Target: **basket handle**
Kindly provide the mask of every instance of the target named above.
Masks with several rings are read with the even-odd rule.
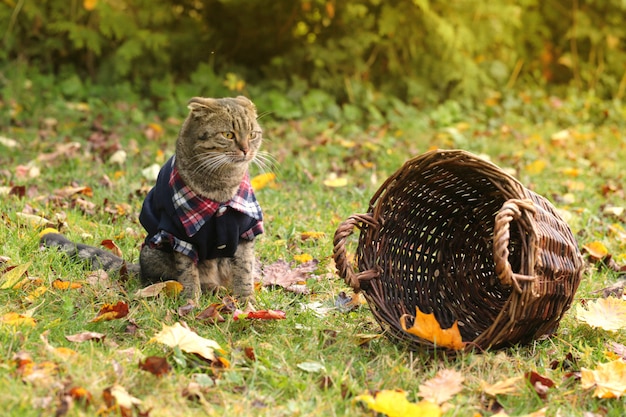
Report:
[[[361,228],[365,224],[376,227],[377,223],[371,214],[354,214],[340,224],[335,233],[333,242],[334,246],[333,253],[333,257],[339,275],[348,285],[352,287],[355,292],[359,292],[361,288],[361,281],[367,281],[379,277],[380,271],[372,269],[356,273],[347,258],[345,245],[347,239],[353,232],[355,227]]]
[[[513,285],[515,289],[518,293],[523,293],[519,281],[525,281],[527,282],[536,280],[537,276],[532,276],[514,273],[508,259],[509,255],[509,251],[508,247],[510,239],[510,223],[514,220],[519,219],[522,215],[524,210],[534,213],[536,212],[533,202],[528,199],[509,199],[503,205],[497,214],[495,220],[493,239],[493,253],[495,264],[495,271],[501,283],[508,286]]]

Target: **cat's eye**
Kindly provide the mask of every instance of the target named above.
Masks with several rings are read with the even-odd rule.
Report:
[[[234,133],[232,132],[222,132],[222,136],[227,139],[233,139],[234,137]]]
[[[258,132],[252,131],[253,132],[249,132],[248,137],[248,139],[253,140],[257,138],[258,136]]]

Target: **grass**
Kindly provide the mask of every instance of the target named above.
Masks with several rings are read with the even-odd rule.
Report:
[[[583,325],[568,311],[555,337],[504,350],[461,354],[456,359],[434,358],[424,352],[411,352],[383,336],[359,345],[362,335],[376,335],[380,331],[366,305],[347,314],[334,310],[320,316],[306,306],[316,302],[332,308],[339,293],[349,289],[334,273],[331,238],[340,222],[351,214],[365,211],[371,194],[407,159],[431,148],[461,148],[489,156],[493,162],[513,172],[524,184],[552,200],[567,218],[581,245],[594,241],[602,242],[620,265],[626,264],[626,243],[608,230],[611,225],[625,226],[625,217],[606,214],[605,206],[626,207],[623,166],[626,159],[625,107],[582,97],[568,98],[555,107],[554,99],[542,95],[514,94],[497,104],[480,105],[461,116],[448,114],[446,104],[403,125],[400,121],[388,126],[362,126],[310,119],[286,122],[264,117],[266,148],[276,159],[276,184],[256,192],[266,215],[266,233],[257,241],[258,258],[265,264],[306,254],[320,261],[316,276],[307,281],[312,295],[298,295],[278,289],[261,289],[257,295],[259,308],[285,310],[285,321],[232,321],[212,325],[188,315],[181,319],[176,309],[186,301],[173,298],[139,299],[133,296],[140,284],[134,279],[121,283],[113,276],[101,283],[87,283],[89,271],[58,253],[38,250],[38,229],[17,215],[27,211],[54,221],[69,238],[96,246],[102,239],[114,239],[128,259],[136,261],[143,232],[137,220],[143,196],[152,183],[142,176],[142,169],[170,156],[183,111],[167,122],[128,103],[96,104],[88,109],[59,103],[38,109],[2,130],[1,135],[18,141],[14,148],[0,143],[0,187],[25,186],[25,197],[3,196],[0,202],[0,255],[9,258],[2,266],[28,264],[28,277],[48,291],[29,300],[33,287],[0,290],[0,315],[12,312],[34,317],[35,326],[0,324],[0,402],[11,416],[70,415],[106,415],[103,391],[117,383],[143,402],[138,408],[152,416],[234,415],[249,416],[368,416],[374,414],[353,398],[361,393],[386,389],[406,389],[410,401],[418,401],[419,386],[442,369],[457,369],[465,377],[464,390],[447,402],[445,416],[491,416],[498,408],[481,391],[482,382],[493,383],[534,371],[557,382],[543,400],[528,383],[515,395],[500,395],[496,400],[510,416],[524,415],[547,407],[546,415],[575,416],[589,415],[622,416],[624,399],[597,399],[575,380],[565,378],[570,369],[552,369],[551,363],[573,355],[576,370],[607,362],[606,342],[626,343],[624,331],[610,333]],[[182,355],[149,340],[166,324],[170,325],[182,319],[202,336],[220,343],[231,365],[223,369],[182,361]],[[599,297],[594,292],[618,280],[618,273],[590,264],[575,300]],[[165,355],[174,370],[160,378],[137,368],[140,358]],[[130,314],[122,320],[90,322],[105,303],[128,302]],[[16,359],[27,354],[38,366],[55,366],[57,370],[20,374]],[[103,342],[70,343],[64,336],[86,331],[105,333]],[[64,400],[72,387],[84,387],[93,397],[89,405]],[[90,187],[93,193],[54,198],[55,190],[71,185]],[[81,289],[59,291],[50,285],[56,278],[84,283]],[[116,145],[127,151],[127,158],[121,165],[107,162]],[[348,186],[333,188],[323,185],[330,175],[348,178]],[[43,159],[73,140],[81,145],[79,150]],[[302,241],[300,232],[324,232],[324,239]],[[203,296],[199,310],[221,299],[215,296]],[[40,168],[39,176],[17,175],[33,166]],[[314,361],[319,370],[307,371],[297,366]],[[77,353],[66,358],[56,348],[70,348]],[[82,211],[78,198],[94,204]],[[102,128],[92,128],[101,113]],[[186,395],[193,380],[196,395]],[[100,144],[94,141],[94,131],[104,138]],[[57,127],[45,130],[45,119]],[[251,348],[256,360],[245,355]]]

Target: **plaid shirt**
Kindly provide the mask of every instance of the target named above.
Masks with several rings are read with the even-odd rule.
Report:
[[[168,182],[164,183],[165,178],[158,180],[154,188],[167,186],[167,196],[171,199],[166,203],[169,209],[154,209],[156,196],[156,192],[151,191],[152,196],[146,198],[140,219],[149,232],[152,227],[148,227],[141,217],[150,218],[143,213],[161,212],[165,215],[172,210],[177,224],[181,225],[185,236],[170,230],[159,229],[154,235],[148,237],[146,241],[151,247],[160,248],[169,248],[188,256],[196,262],[200,260],[199,252],[207,252],[207,249],[199,250],[199,245],[211,245],[224,239],[219,236],[203,236],[200,244],[195,237],[214,218],[216,225],[220,218],[230,210],[235,210],[251,218],[252,226],[240,234],[239,239],[253,240],[256,235],[263,233],[262,210],[255,197],[247,172],[244,177],[234,197],[226,203],[220,203],[197,194],[184,183],[175,166],[175,157],[172,157],[163,167],[160,174],[167,175],[167,171],[171,171]],[[214,227],[216,233],[224,228]],[[226,228],[225,233],[232,232]],[[216,249],[223,249],[220,245]]]

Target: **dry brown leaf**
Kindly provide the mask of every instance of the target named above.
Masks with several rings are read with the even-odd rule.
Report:
[[[418,395],[422,397],[423,399],[437,404],[441,404],[449,400],[461,391],[463,390],[463,383],[465,379],[461,373],[452,369],[444,369],[437,372],[436,376],[420,385]]]
[[[520,386],[520,382],[524,378],[521,376],[515,376],[502,381],[499,381],[493,384],[489,384],[485,382],[481,382],[481,390],[486,394],[492,397],[495,397],[499,395],[514,395],[518,394]]]
[[[308,294],[309,290],[305,285],[306,280],[311,277],[313,273],[317,268],[319,261],[313,260],[294,266],[283,260],[279,260],[271,264],[262,266],[261,283],[265,286],[280,286],[289,291],[300,293]]]
[[[172,280],[167,280],[169,281],[159,282],[148,286],[135,292],[136,297],[144,298],[155,297],[162,294],[169,296],[174,297],[181,293],[183,289],[183,285],[176,281]]]
[[[113,240],[109,239],[105,239],[101,241],[100,245],[105,247],[115,255],[121,258],[123,258],[123,254],[121,250],[118,246]]]
[[[94,332],[82,332],[72,335],[66,335],[65,337],[68,341],[75,342],[79,343],[87,341],[103,341],[106,336],[105,334]]]
[[[158,377],[160,377],[170,372],[171,368],[165,357],[150,356],[139,362],[139,368],[145,371],[149,372]]]

